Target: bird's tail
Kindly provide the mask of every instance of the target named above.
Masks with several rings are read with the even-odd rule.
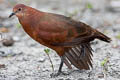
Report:
[[[81,70],[81,69],[85,69],[86,70],[90,69],[91,66],[92,68],[92,61],[91,63],[92,59],[91,57],[92,55],[92,51],[91,53],[92,49],[89,44],[83,44],[85,45],[81,45],[74,47],[70,48],[65,54],[64,56],[64,60],[65,64],[69,67],[67,68],[71,68],[70,62],[72,64],[77,68]]]
[[[102,33],[96,30],[96,38],[97,38],[103,41],[110,43],[112,41],[111,38],[108,37]]]

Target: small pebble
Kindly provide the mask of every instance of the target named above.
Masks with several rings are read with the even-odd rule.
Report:
[[[16,36],[14,36],[13,39],[14,41],[19,42],[20,40],[20,38]]]
[[[38,59],[38,62],[45,62],[45,58],[42,58],[42,57]]]
[[[9,49],[5,50],[7,51],[0,51],[0,56],[5,57],[10,56],[8,55],[13,55],[13,51]]]
[[[77,80],[84,80],[86,79],[80,78]]]
[[[4,28],[0,28],[0,32],[9,32],[8,28],[2,27]]]
[[[96,76],[98,76],[98,78],[104,78],[104,74],[102,73],[100,73]]]
[[[15,50],[6,48],[2,48],[1,50],[0,48],[0,56],[3,57],[14,56],[23,54],[23,52],[22,51],[18,51],[16,52]]]
[[[62,77],[61,79],[57,79],[60,80],[64,80]]]
[[[67,80],[72,80],[70,78],[66,78],[68,79],[64,79]]]
[[[0,68],[5,68],[5,64],[0,64]]]
[[[9,47],[7,46],[12,46],[14,43],[14,41],[12,37],[10,37],[8,38],[3,40],[2,43],[3,45]]]

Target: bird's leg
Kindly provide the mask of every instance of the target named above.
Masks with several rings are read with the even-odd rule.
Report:
[[[60,74],[65,75],[69,75],[67,74],[62,72],[62,66],[63,68],[64,59],[62,55],[61,57],[61,61],[58,72],[54,74],[53,72],[50,76],[52,77],[56,77],[60,75]]]
[[[84,56],[85,58],[85,49],[84,45],[81,45],[81,53],[80,58],[81,60]]]

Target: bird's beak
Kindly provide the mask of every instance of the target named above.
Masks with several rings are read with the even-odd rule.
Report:
[[[15,15],[15,12],[13,12],[9,15],[9,19],[10,18]]]

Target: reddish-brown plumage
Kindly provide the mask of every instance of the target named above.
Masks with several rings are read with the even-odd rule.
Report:
[[[92,68],[91,59],[92,61],[91,54],[92,56],[90,44],[90,40],[91,41],[95,39],[99,39],[104,41],[106,42],[110,42],[111,40],[111,39],[98,31],[92,28],[88,25],[84,24],[84,23],[73,20],[71,18],[56,14],[44,12],[39,11],[35,9],[22,4],[19,4],[14,7],[13,12],[14,12],[10,17],[14,14],[18,17],[19,21],[23,27],[26,33],[35,40],[41,44],[53,49],[54,50],[56,51],[58,55],[63,57],[64,60],[63,60],[68,67],[71,68],[70,62],[76,67],[79,69],[89,69],[90,65]],[[85,56],[80,56],[83,54]]]

